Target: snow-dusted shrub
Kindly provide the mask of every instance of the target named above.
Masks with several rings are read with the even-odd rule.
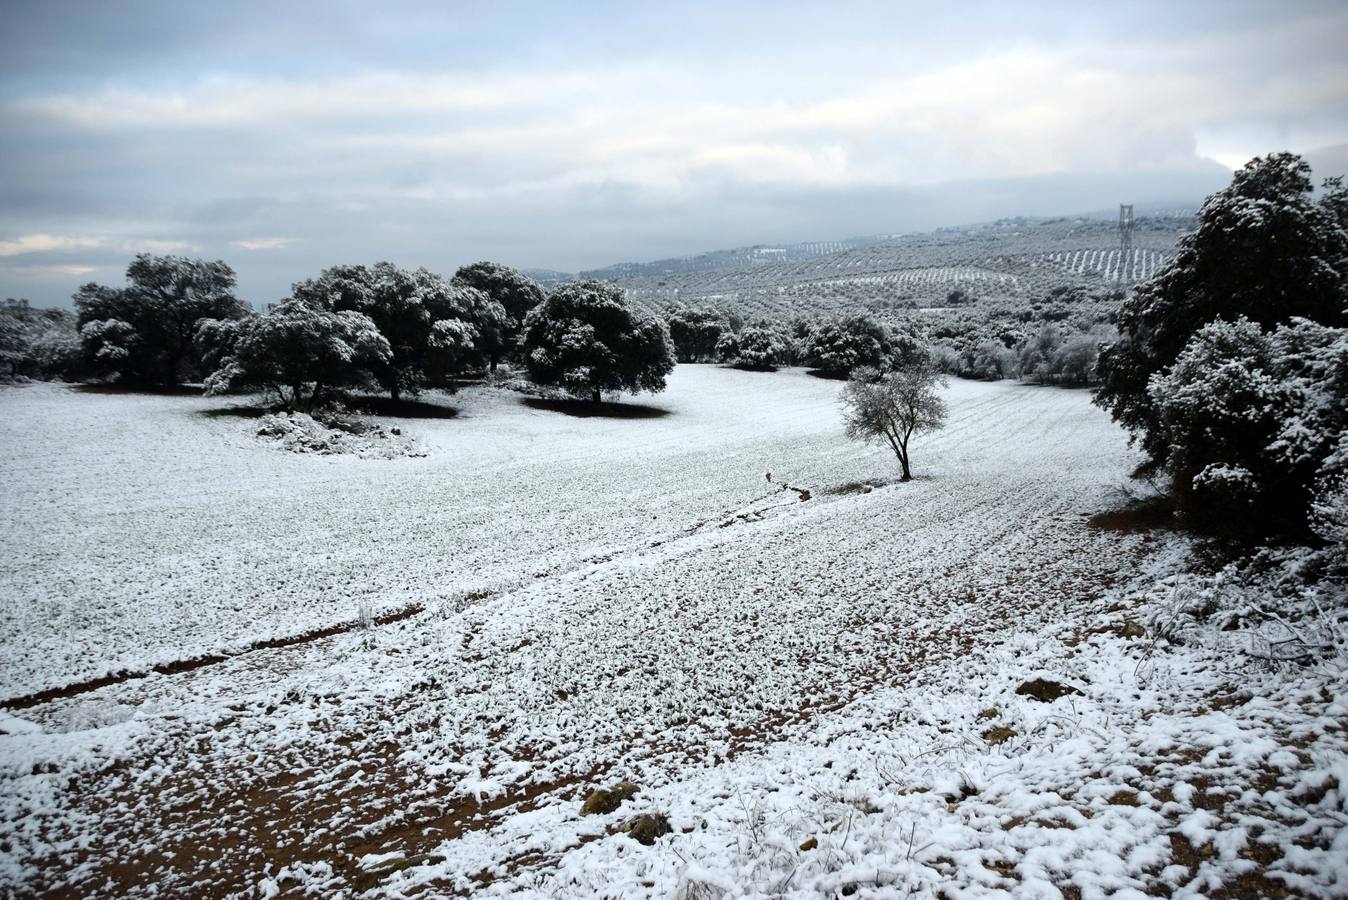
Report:
[[[787,363],[791,351],[789,338],[770,323],[758,323],[744,327],[738,334],[726,332],[717,343],[716,350],[721,361],[735,367],[754,370],[769,371]]]
[[[240,319],[252,314],[251,307],[234,295],[235,274],[223,261],[211,262],[180,257],[139,254],[127,269],[128,287],[114,288],[91,283],[81,287],[74,297],[85,362],[97,373],[113,375],[125,383],[175,385],[197,373],[198,365],[193,341],[198,324],[207,319]]]
[[[1135,436],[1156,468],[1165,464],[1171,451],[1170,430],[1159,422],[1158,392],[1152,389],[1152,378],[1173,366],[1196,332],[1214,320],[1244,317],[1265,331],[1299,316],[1331,326],[1348,326],[1348,298],[1344,297],[1348,262],[1348,236],[1342,216],[1345,198],[1342,183],[1329,182],[1321,200],[1313,197],[1309,166],[1294,154],[1282,153],[1253,160],[1235,174],[1231,185],[1209,197],[1200,212],[1197,230],[1182,237],[1176,258],[1122,304],[1117,320],[1121,338],[1102,350],[1100,362],[1102,385],[1096,401]]]
[[[894,366],[902,366],[925,356],[925,347],[916,334],[908,329],[896,329],[879,322],[867,315],[853,315],[824,321],[815,325],[805,340],[803,350],[804,362],[822,373],[839,377],[846,376],[860,368],[885,369]]]
[[[206,320],[199,329],[198,342],[203,348],[203,356],[216,362],[216,369],[206,380],[207,393],[218,393],[241,388],[262,389],[272,393],[284,408],[309,408],[324,401],[331,390],[370,384],[373,370],[389,358],[390,346],[368,317],[352,311],[333,312],[290,298],[272,308],[267,314],[239,321]]]
[[[67,376],[74,368],[79,356],[79,336],[75,326],[75,318],[68,310],[32,308],[26,300],[0,300],[0,378],[54,378]]]
[[[1171,642],[1202,644],[1250,655],[1272,662],[1311,662],[1331,655],[1348,655],[1348,560],[1341,548],[1293,546],[1264,549],[1228,564],[1212,574],[1187,574],[1169,586],[1167,600],[1154,608],[1149,625],[1152,633]]]
[[[1275,534],[1307,537],[1315,513],[1333,535],[1343,482],[1343,436],[1348,428],[1348,330],[1297,319],[1266,334],[1257,324],[1241,317],[1233,322],[1218,320],[1198,330],[1170,368],[1152,376],[1149,387],[1158,433],[1168,445],[1166,465],[1182,508],[1223,532],[1254,537]]]
[[[727,336],[734,337],[725,314],[715,309],[682,307],[669,311],[666,321],[678,362],[706,362],[721,358],[720,341]]]
[[[665,380],[675,363],[674,349],[663,320],[643,317],[631,310],[622,288],[605,282],[583,281],[561,285],[527,315],[522,343],[523,360],[531,382],[561,389],[574,396],[598,402],[605,391],[663,391]]]

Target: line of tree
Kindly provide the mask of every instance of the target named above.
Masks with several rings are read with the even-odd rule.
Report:
[[[226,263],[144,254],[131,262],[124,287],[86,284],[75,295],[76,315],[70,319],[65,350],[77,357],[81,376],[113,379],[132,386],[170,386],[201,380],[209,392],[266,390],[285,408],[310,408],[351,389],[381,389],[395,401],[428,388],[454,389],[459,378],[479,376],[507,361],[521,365],[535,383],[595,401],[606,391],[658,391],[674,364],[674,351],[664,323],[632,311],[621,288],[592,281],[561,285],[550,295],[519,271],[489,261],[468,265],[449,279],[425,269],[406,270],[389,263],[334,266],[293,286],[291,294],[260,314],[235,294],[235,274]],[[0,348],[13,369],[25,367],[42,316],[15,302],[0,314]]]
[[[745,323],[716,309],[681,307],[669,311],[666,320],[679,362],[717,362],[747,370],[770,371],[782,366],[804,365],[823,377],[846,378],[858,368],[888,369],[925,354],[924,341],[916,326],[910,322],[884,323],[866,314],[786,321],[760,319]]]

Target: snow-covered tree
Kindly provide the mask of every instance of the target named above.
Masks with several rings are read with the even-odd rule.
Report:
[[[844,388],[842,398],[847,436],[853,439],[883,443],[892,449],[900,463],[903,481],[911,480],[909,442],[913,435],[943,428],[948,408],[936,389],[944,383],[944,378],[927,358],[922,358],[883,372],[873,368],[862,368],[855,371]]]
[[[98,373],[116,375],[121,382],[137,384],[177,385],[197,371],[193,340],[198,323],[206,319],[239,319],[253,313],[252,308],[234,295],[235,274],[225,262],[140,254],[127,269],[128,286],[117,288],[86,283],[74,296],[82,344],[87,361]]]
[[[1242,316],[1265,330],[1298,316],[1333,326],[1348,324],[1348,236],[1342,220],[1342,191],[1329,190],[1319,202],[1313,199],[1309,165],[1293,154],[1281,153],[1253,160],[1236,173],[1230,186],[1208,198],[1201,209],[1197,229],[1182,238],[1174,261],[1123,303],[1118,316],[1119,340],[1102,350],[1099,365],[1102,383],[1095,399],[1138,438],[1153,467],[1163,466],[1171,452],[1165,429],[1159,427],[1155,392],[1149,389],[1152,377],[1172,365],[1198,329],[1217,319],[1233,320]]]
[[[1240,537],[1258,538],[1276,534],[1306,537],[1317,503],[1321,519],[1333,523],[1343,482],[1348,413],[1348,331],[1297,318],[1268,332],[1243,317],[1232,322],[1217,320],[1197,331],[1171,367],[1153,376],[1149,388],[1157,419],[1158,435],[1168,446],[1166,466],[1183,509],[1208,527]]]
[[[726,316],[716,309],[681,307],[673,310],[667,316],[666,321],[678,361],[688,363],[705,362],[721,358],[718,343],[722,338],[733,334]]]
[[[293,298],[322,309],[357,312],[369,317],[389,344],[390,354],[375,366],[375,378],[396,402],[404,392],[416,392],[424,387],[449,386],[452,375],[486,365],[493,335],[501,333],[507,316],[500,304],[478,289],[451,281],[424,269],[408,271],[384,261],[371,266],[346,265],[329,268],[318,277],[294,285]]]
[[[884,369],[895,366],[907,366],[925,357],[925,347],[913,331],[889,327],[866,315],[852,315],[820,322],[813,327],[805,341],[804,352],[805,364],[813,367],[823,374],[836,377],[846,376],[858,368]]]
[[[479,290],[502,307],[506,316],[499,329],[483,331],[488,341],[487,351],[493,372],[501,360],[514,355],[527,313],[544,300],[546,294],[536,281],[514,268],[487,261],[483,261],[462,267],[455,272],[454,281]]]
[[[866,315],[856,315],[817,323],[806,340],[805,352],[806,363],[825,375],[846,376],[858,368],[881,369],[887,364],[890,350],[888,330],[881,324]]]
[[[603,391],[659,391],[665,388],[665,380],[675,363],[674,349],[663,320],[638,316],[627,304],[624,291],[619,286],[597,281],[581,281],[561,285],[526,316],[522,346],[523,360],[530,380],[537,384],[560,388],[576,396],[599,402]]]
[[[205,357],[216,362],[217,367],[206,380],[207,393],[215,394],[244,387],[269,391],[286,409],[306,409],[323,402],[330,392],[339,388],[364,386],[372,382],[372,372],[388,361],[390,346],[367,315],[350,311],[332,311],[292,298],[273,306],[266,315],[239,320],[203,320],[196,336]]]
[[[68,310],[34,308],[25,300],[7,299],[0,303],[0,378],[27,377],[61,377],[67,375],[79,357],[79,342],[74,317]]]
[[[791,353],[790,338],[771,323],[763,322],[746,326],[737,333],[726,332],[717,343],[716,352],[722,362],[739,368],[762,371],[770,371],[787,363]]]

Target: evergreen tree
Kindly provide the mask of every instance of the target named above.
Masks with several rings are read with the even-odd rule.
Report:
[[[536,384],[561,388],[574,396],[600,401],[603,391],[659,391],[665,388],[665,379],[675,364],[674,349],[665,325],[658,319],[641,317],[631,310],[620,287],[600,281],[579,281],[560,286],[530,312],[525,321],[522,351],[528,377]]]

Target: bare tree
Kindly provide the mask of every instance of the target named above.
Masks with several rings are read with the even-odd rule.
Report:
[[[929,362],[922,360],[882,373],[872,368],[857,369],[844,388],[842,398],[847,436],[853,439],[885,443],[893,449],[901,465],[903,482],[912,479],[908,450],[910,438],[917,433],[938,430],[944,426],[947,411],[946,404],[937,393],[937,387],[945,384],[945,379]]]

